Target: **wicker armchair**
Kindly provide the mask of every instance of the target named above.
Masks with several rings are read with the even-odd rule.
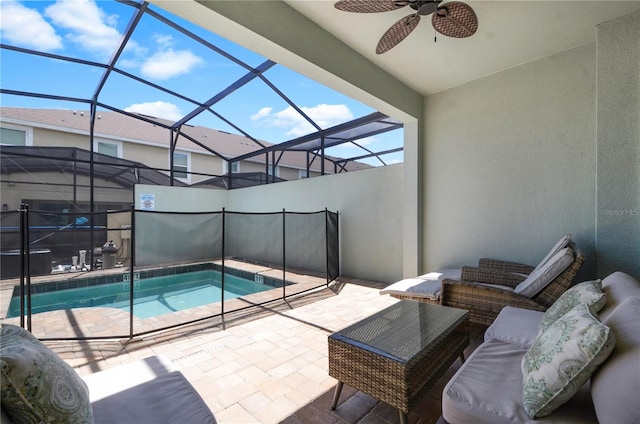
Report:
[[[463,267],[460,281],[449,279],[443,279],[440,300],[443,305],[470,310],[470,322],[486,325],[490,325],[504,306],[511,306],[535,310],[544,311],[556,301],[573,283],[574,278],[584,262],[585,258],[581,252],[577,251],[571,264],[546,286],[532,297],[528,297],[513,291],[516,286],[525,280],[526,276],[522,276],[508,272],[504,272],[488,268]]]

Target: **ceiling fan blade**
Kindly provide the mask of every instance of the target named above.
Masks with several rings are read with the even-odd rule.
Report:
[[[376,53],[380,54],[384,53],[394,47],[408,36],[417,26],[420,20],[420,14],[411,14],[399,20],[389,28],[381,38],[376,48]]]
[[[441,5],[433,15],[432,20],[432,24],[436,31],[446,36],[456,38],[464,38],[472,36],[477,30],[478,26],[478,22],[476,14],[470,6],[461,2],[454,1]]]
[[[392,0],[339,0],[334,5],[335,8],[343,11],[359,13],[374,13],[391,11],[405,6],[408,2],[395,2]]]

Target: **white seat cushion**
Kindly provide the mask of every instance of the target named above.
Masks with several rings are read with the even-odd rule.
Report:
[[[624,300],[608,317],[605,323],[611,328],[617,341],[613,353],[597,370],[592,377],[591,392],[597,415],[601,423],[640,423],[640,404],[638,398],[640,391],[640,296]]]
[[[494,339],[509,343],[515,344],[527,349],[533,344],[538,334],[539,324],[544,314],[543,312],[509,306],[505,306],[501,311],[494,322],[489,326],[485,332],[484,339],[486,341]]]
[[[450,380],[443,390],[442,403],[443,418],[449,423],[464,424],[490,423],[494,424],[507,423],[539,424],[544,423],[582,424],[597,423],[596,418],[587,384],[568,402],[557,409],[552,415],[532,420],[526,413],[522,404],[522,384],[521,361],[526,351],[525,348],[496,340],[490,340],[479,346]]]
[[[138,384],[124,391],[100,399],[92,403],[94,414],[95,424],[111,424],[115,423],[126,424],[161,423],[215,424],[216,421],[212,413],[204,401],[180,371],[175,371],[159,375],[153,380]]]
[[[215,417],[197,391],[166,357],[160,356],[146,358],[82,377],[88,386],[96,424],[127,423],[135,424],[150,423],[179,423],[216,424]]]
[[[84,376],[82,378],[89,388],[90,401],[94,402],[124,391],[141,384],[146,383],[155,379],[159,376],[170,372],[177,371],[176,367],[168,358],[163,355],[158,355],[130,362],[122,365]]]
[[[384,289],[380,290],[380,294],[391,294],[419,296],[435,300],[439,300],[442,280],[447,279],[454,279],[459,280],[461,276],[461,269],[442,269],[440,270],[424,274],[414,278],[404,279],[392,284]]]
[[[599,316],[603,323],[606,323],[607,318],[613,311],[619,305],[627,298],[640,296],[640,281],[625,273],[621,272],[614,272],[602,280],[602,289],[606,296],[606,301],[603,309],[599,312]]]

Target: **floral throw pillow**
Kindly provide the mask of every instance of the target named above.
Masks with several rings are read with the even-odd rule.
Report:
[[[595,370],[611,353],[614,347],[615,341],[612,331],[593,316],[586,304],[579,304],[556,321],[536,339],[522,360],[523,385],[523,405],[526,412],[532,419],[548,415],[571,398],[588,379]]]
[[[602,285],[601,280],[588,281],[580,283],[570,288],[561,295],[547,310],[544,314],[541,320],[538,335],[542,334],[546,329],[550,327],[552,323],[579,304],[586,303],[593,314],[599,312],[603,307],[606,301],[606,297],[602,290]]]
[[[0,366],[1,376],[0,391],[3,409],[14,424],[38,423],[57,424],[69,423],[80,424],[90,424],[94,422],[87,386],[73,369],[26,330],[14,325],[2,324],[0,331]]]

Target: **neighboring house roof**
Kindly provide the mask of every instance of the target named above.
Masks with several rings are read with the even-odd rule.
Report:
[[[171,132],[167,128],[142,120],[144,119],[156,121],[161,124],[172,125],[172,121],[135,114],[143,119],[135,119],[120,113],[109,111],[99,111],[95,122],[94,133],[96,137],[113,138],[125,141],[156,145],[168,148],[171,141]],[[89,111],[55,109],[43,109],[0,107],[0,118],[14,123],[62,131],[89,134]],[[181,130],[190,137],[225,158],[232,158],[261,150],[262,146],[246,137],[200,126],[184,125]],[[283,153],[278,165],[302,169],[306,169],[306,153],[288,151]],[[176,145],[177,149],[206,153],[206,149],[184,137],[179,137]],[[351,161],[346,164],[345,170],[352,171],[373,167],[361,162]],[[318,172],[320,168],[320,161],[318,157],[311,165],[311,170]],[[325,164],[326,173],[333,173],[333,163],[327,160]],[[262,155],[247,160],[254,162],[264,163],[264,156]],[[273,144],[261,141],[264,146],[272,146]]]

